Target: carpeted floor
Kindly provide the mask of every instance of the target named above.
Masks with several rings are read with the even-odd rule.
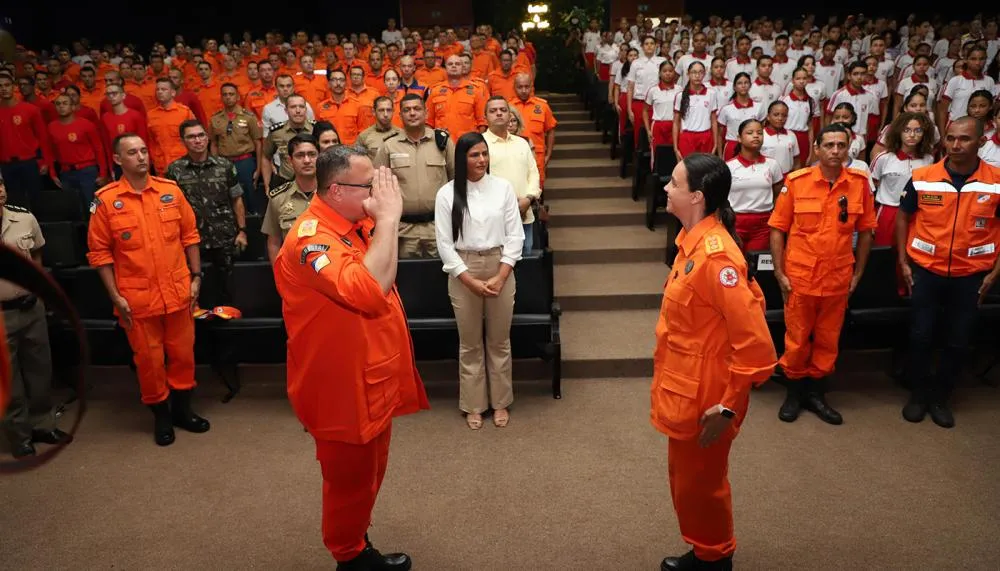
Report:
[[[648,380],[568,381],[563,401],[553,401],[542,384],[520,383],[510,428],[468,431],[455,410],[454,386],[432,386],[434,410],[396,422],[389,472],[374,515],[373,540],[383,550],[405,549],[413,556],[417,570],[655,570],[663,556],[686,551],[676,527],[666,480],[665,439],[648,425]],[[160,450],[151,442],[149,413],[127,395],[94,401],[77,442],[51,464],[31,473],[0,478],[0,568],[14,570],[108,569],[125,570],[293,570],[334,569],[319,536],[320,478],[311,443],[281,397],[248,392],[226,406],[206,397],[200,400],[200,411],[214,422],[207,435],[180,433],[174,446]],[[1000,570],[1000,431],[996,422],[1000,391],[980,386],[963,387],[955,406],[958,426],[949,432],[931,424],[909,425],[899,416],[903,393],[877,378],[870,390],[832,393],[830,400],[846,415],[846,425],[830,428],[808,414],[792,426],[776,420],[781,387],[771,386],[755,393],[752,414],[733,450],[731,474],[739,542],[736,563],[740,569]]]

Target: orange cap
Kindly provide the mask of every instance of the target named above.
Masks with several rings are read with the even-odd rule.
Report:
[[[219,306],[212,309],[212,314],[223,319],[237,319],[242,317],[241,311],[234,307],[228,306]]]

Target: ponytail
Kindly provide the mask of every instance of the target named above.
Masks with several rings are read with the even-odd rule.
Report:
[[[716,216],[736,243],[748,267],[747,271],[748,279],[753,279],[753,274],[750,270],[743,248],[743,244],[736,232],[736,215],[729,201],[729,194],[732,183],[732,173],[724,161],[719,156],[700,153],[693,153],[683,158],[683,162],[688,172],[688,184],[692,190],[699,190],[704,194],[705,216]]]
[[[679,111],[681,121],[689,108],[690,98],[690,80],[689,80],[683,91]],[[690,64],[687,69],[687,76],[690,77],[690,71],[697,65],[703,68],[705,67],[701,62],[695,61]],[[703,81],[703,87],[704,85],[704,79]]]
[[[717,209],[716,214],[718,218],[739,248],[743,250],[743,243],[736,231],[736,214],[732,207],[728,198],[725,198]]]

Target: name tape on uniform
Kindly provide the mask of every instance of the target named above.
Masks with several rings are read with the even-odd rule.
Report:
[[[990,243],[988,244],[982,245],[969,248],[967,254],[968,257],[980,256],[981,255],[993,254],[995,251],[995,243]]]

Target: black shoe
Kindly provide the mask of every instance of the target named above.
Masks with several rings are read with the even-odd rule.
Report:
[[[661,563],[661,571],[692,571],[698,568],[698,559],[696,558],[693,549],[682,556],[678,557],[666,557]]]
[[[410,571],[412,562],[409,556],[403,553],[396,553],[384,555],[369,544],[356,558],[343,562],[338,562],[337,571]]]
[[[72,442],[73,438],[70,434],[64,432],[58,429],[47,430],[49,431],[39,430],[33,430],[31,436],[31,442],[44,443],[53,445]]]
[[[35,448],[30,440],[26,440],[12,446],[11,455],[16,459],[23,458],[29,456],[34,456],[36,452]]]
[[[162,446],[168,446],[174,443],[175,439],[175,434],[173,428],[170,406],[167,400],[150,406],[155,418],[154,425],[154,439],[157,445]]]
[[[210,424],[208,420],[199,416],[192,411],[191,406],[191,390],[173,390],[171,393],[171,403],[172,421],[173,425],[193,433],[204,433],[210,430]]]
[[[778,416],[781,421],[788,422],[794,422],[800,415],[802,403],[802,388],[799,381],[793,380],[789,380],[786,386],[787,394],[784,402],[780,408]]]
[[[912,393],[907,403],[902,410],[902,415],[907,422],[918,423],[923,421],[927,413],[928,406],[925,399],[915,394]]]
[[[951,428],[955,426],[955,422],[954,417],[947,405],[942,402],[931,402],[928,407],[928,411],[934,423],[943,428]]]
[[[834,425],[839,425],[843,423],[843,418],[838,412],[827,404],[822,393],[814,391],[810,391],[806,396],[803,403],[804,408],[816,414],[820,419],[829,424]]]

